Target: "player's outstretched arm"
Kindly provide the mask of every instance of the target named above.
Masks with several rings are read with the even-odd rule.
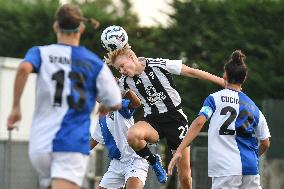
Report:
[[[179,161],[182,156],[182,152],[185,148],[189,146],[189,145],[196,137],[199,133],[206,121],[207,121],[205,116],[204,115],[200,115],[193,121],[186,135],[177,149],[176,152],[170,162],[168,168],[168,175],[172,175],[172,171],[177,162]]]
[[[225,87],[225,80],[222,78],[209,73],[205,71],[193,68],[190,67],[183,64],[182,63],[181,74],[181,75],[189,77],[191,77],[200,79],[210,81],[219,85],[223,87]]]
[[[29,74],[33,71],[33,67],[31,63],[27,62],[22,62],[24,63],[21,63],[17,71],[15,81],[14,86],[13,103],[11,112],[8,117],[7,122],[7,129],[9,130],[13,130],[15,127],[15,123],[19,121],[20,121],[21,117],[20,105],[20,101],[26,82]]]

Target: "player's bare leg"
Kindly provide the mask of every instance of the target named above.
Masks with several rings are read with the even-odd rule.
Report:
[[[54,189],[80,189],[80,187],[76,184],[65,179],[56,178],[52,180],[51,188]]]
[[[143,187],[144,187],[142,182],[139,178],[135,177],[130,177],[127,181],[126,185],[126,189],[143,189]]]
[[[190,147],[185,148],[182,153],[182,156],[181,160],[177,163],[177,168],[179,181],[180,189],[192,189],[192,179],[191,175],[190,160]]]
[[[130,146],[136,151],[140,150],[146,146],[147,142],[150,143],[154,143],[158,142],[159,138],[158,132],[148,123],[144,121],[140,121],[136,123],[133,126],[129,128],[127,135],[127,140]]]
[[[129,144],[139,156],[146,159],[150,164],[156,175],[159,182],[161,183],[165,183],[167,179],[167,177],[166,172],[162,166],[161,160],[159,155],[154,155],[149,149],[147,145],[147,142],[151,143],[155,143],[158,142],[159,138],[158,132],[148,123],[144,121],[139,121],[130,128],[129,129],[127,135],[127,139]]]

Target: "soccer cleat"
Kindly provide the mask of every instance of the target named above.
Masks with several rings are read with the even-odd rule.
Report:
[[[156,175],[159,182],[162,183],[166,183],[167,179],[167,175],[166,172],[162,166],[161,159],[159,155],[157,154],[155,154],[156,160],[155,164],[152,165],[152,169],[153,169]]]

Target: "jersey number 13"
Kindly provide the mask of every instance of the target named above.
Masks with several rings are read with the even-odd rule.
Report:
[[[74,109],[79,110],[84,106],[86,97],[84,89],[85,82],[85,78],[83,74],[71,71],[72,72],[69,72],[68,76],[71,80],[71,84],[73,80],[72,89],[76,90],[79,94],[79,99],[76,103],[74,100],[72,96],[70,95],[67,96],[67,101],[69,106]],[[62,103],[62,96],[64,84],[65,76],[64,78],[65,74],[64,70],[59,70],[52,75],[52,80],[55,80],[56,82],[56,87],[53,104],[54,107],[61,107]]]

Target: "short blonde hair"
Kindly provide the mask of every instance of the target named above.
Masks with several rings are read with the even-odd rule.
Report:
[[[114,66],[113,65],[117,57],[121,55],[125,55],[135,53],[132,50],[130,45],[128,44],[126,44],[122,49],[118,49],[110,52],[106,54],[108,55],[104,57],[104,61],[105,59],[106,64]]]

